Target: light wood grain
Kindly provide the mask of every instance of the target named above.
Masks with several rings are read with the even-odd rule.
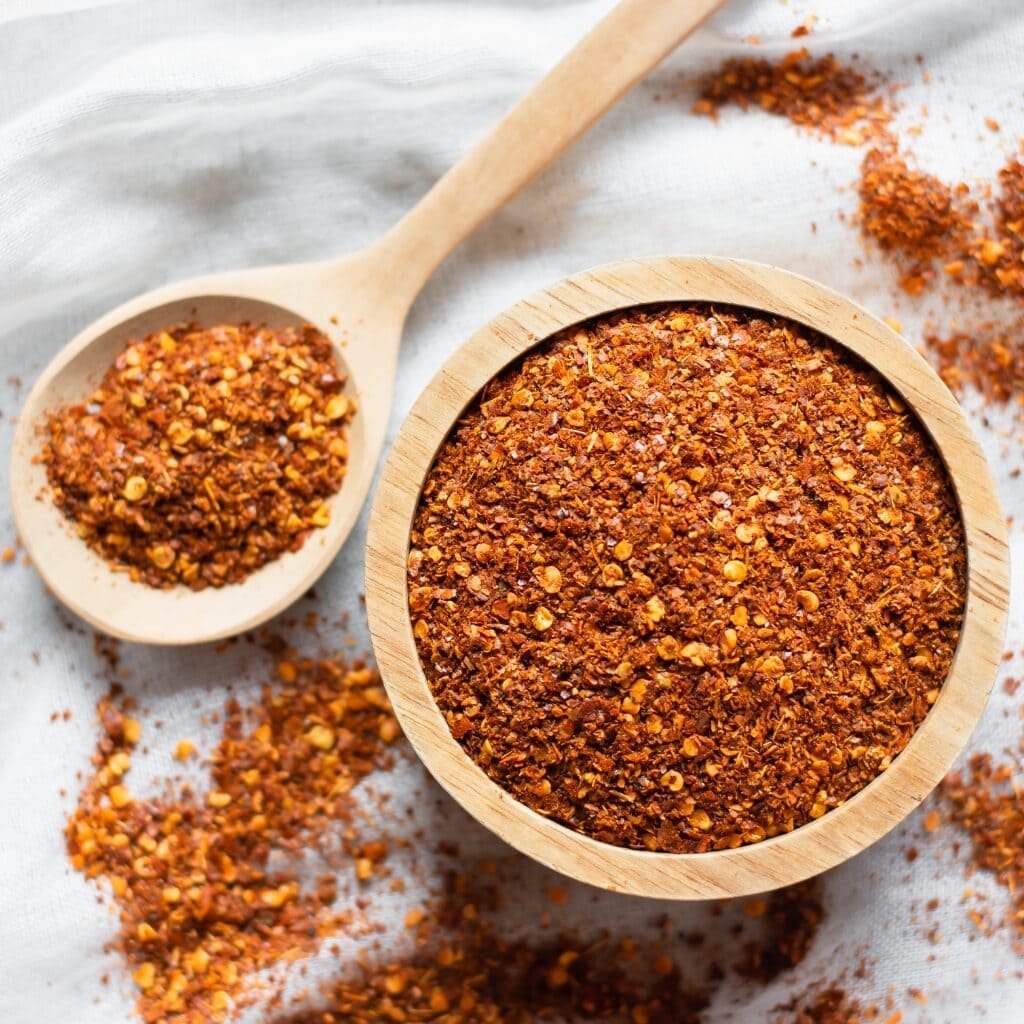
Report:
[[[967,741],[982,712],[999,664],[1008,602],[1009,574],[1005,525],[989,468],[957,402],[923,358],[875,316],[824,286],[776,268],[742,261],[697,257],[625,262],[577,275],[519,303],[480,330],[453,355],[415,403],[386,462],[371,512],[367,559],[366,597],[374,648],[395,712],[417,752],[437,780],[470,814],[516,848],[559,872],[601,887],[651,897],[701,899],[743,895],[791,884],[832,867],[876,841],[915,808],[940,780]],[[688,855],[633,851],[598,842],[544,818],[509,796],[469,759],[452,736],[430,692],[417,655],[408,608],[406,565],[411,524],[423,481],[450,428],[487,381],[538,341],[591,317],[638,304],[691,300],[740,305],[791,318],[831,337],[878,369],[916,412],[934,440],[948,468],[961,509],[968,549],[967,605],[960,644],[940,696],[914,737],[888,770],[842,806],[791,833],[733,850]]]
[[[269,267],[204,276],[151,291],[118,307],[86,328],[59,353],[34,385],[19,419],[11,459],[12,504],[19,536],[49,587],[71,609],[100,630],[131,641],[176,644],[213,640],[257,626],[299,598],[327,568],[350,532],[363,505],[384,440],[402,328],[411,303],[435,268],[453,249],[541,171],[701,23],[724,0],[624,0],[385,236],[364,251],[337,260]],[[100,557],[78,541],[57,509],[44,497],[45,471],[34,460],[46,412],[64,403],[84,400],[128,338],[186,320],[206,325],[244,320],[276,326],[312,322],[332,340],[359,408],[350,430],[351,459],[345,485],[330,501],[331,525],[312,534],[301,550],[270,563],[241,584],[194,593],[183,587],[156,591],[109,570]]]

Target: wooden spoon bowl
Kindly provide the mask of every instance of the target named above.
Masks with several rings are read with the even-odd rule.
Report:
[[[881,321],[846,298],[817,283],[776,268],[738,260],[707,258],[665,258],[614,264],[574,276],[515,305],[472,336],[439,371],[407,415],[384,469],[371,513],[367,557],[366,599],[376,657],[397,715],[414,748],[436,779],[471,815],[517,849],[557,871],[603,888],[657,898],[704,899],[745,895],[791,884],[833,867],[879,839],[918,805],[942,778],[965,745],[982,712],[999,665],[1009,597],[1009,563],[1005,525],[989,468],[957,402],[925,360]],[[632,306],[671,302],[702,302],[740,306],[788,318],[832,338],[879,371],[910,406],[930,434],[947,467],[959,504],[966,538],[968,571],[966,605],[959,646],[939,697],[906,747],[887,770],[844,804],[793,832],[735,849],[695,854],[645,852],[602,843],[541,816],[500,788],[467,755],[452,736],[422,671],[412,630],[406,578],[410,531],[422,486],[438,452],[458,418],[491,378],[541,340],[583,321]]]

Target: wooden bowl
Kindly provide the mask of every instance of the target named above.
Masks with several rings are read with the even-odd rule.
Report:
[[[1009,594],[1009,565],[1005,526],[989,468],[957,402],[922,357],[881,321],[842,296],[817,283],[773,267],[737,260],[698,257],[654,259],[613,264],[574,276],[510,308],[472,336],[445,364],[416,402],[401,429],[383,471],[371,514],[367,556],[366,599],[375,651],[387,690],[406,734],[430,772],[471,815],[517,849],[558,872],[606,889],[657,898],[702,899],[739,896],[784,886],[829,869],[874,843],[910,813],[942,778],[965,745],[984,708],[1000,660]],[[931,435],[948,469],[959,502],[966,537],[968,572],[966,608],[959,646],[939,697],[912,739],[889,768],[843,805],[789,833],[734,849],[694,854],[648,852],[606,844],[576,832],[531,810],[493,782],[458,745],[434,700],[419,661],[409,614],[406,569],[411,524],[424,481],[450,429],[488,380],[530,348],[564,328],[634,305],[692,301],[737,305],[792,319],[834,339],[877,369],[910,406]]]

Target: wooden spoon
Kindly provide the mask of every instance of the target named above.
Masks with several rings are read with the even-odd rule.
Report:
[[[48,366],[31,391],[19,421],[12,453],[11,484],[15,522],[28,554],[53,592],[76,613],[103,631],[131,641],[180,645],[226,637],[260,624],[300,597],[326,569],[353,527],[363,505],[384,440],[402,328],[409,307],[436,267],[455,247],[515,195],[722,4],[725,0],[624,0],[381,240],[360,252],[336,260],[258,268],[194,278],[145,293],[99,318],[71,341]],[[241,584],[193,592],[182,586],[162,591],[131,582],[125,573],[115,573],[76,537],[70,525],[45,496],[45,471],[34,459],[39,447],[38,431],[49,409],[84,400],[127,340],[189,319],[205,325],[246,321],[274,326],[309,322],[331,337],[360,409],[350,429],[351,461],[343,488],[330,502],[331,524],[309,538],[301,550],[270,563]]]
[[[822,285],[774,267],[738,260],[692,257],[629,261],[577,275],[518,303],[477,332],[451,357],[412,407],[385,465],[371,512],[367,551],[366,601],[375,653],[388,693],[405,733],[432,774],[471,815],[516,848],[559,872],[607,889],[660,898],[703,899],[739,896],[784,886],[829,869],[873,843],[909,814],[941,779],[965,745],[982,712],[1000,663],[1009,597],[1009,559],[1006,530],[990,470],[957,402],[926,361],[878,318]],[[645,852],[602,843],[541,816],[500,788],[459,747],[433,697],[418,658],[408,603],[407,566],[410,530],[421,488],[437,452],[462,412],[490,379],[542,339],[595,316],[641,304],[693,301],[748,307],[801,322],[844,345],[878,370],[918,415],[945,462],[958,499],[967,542],[967,599],[959,646],[938,699],[910,741],[888,769],[843,805],[790,833],[737,849],[691,854]]]

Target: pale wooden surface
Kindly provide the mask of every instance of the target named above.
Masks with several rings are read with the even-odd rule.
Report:
[[[565,874],[604,888],[660,898],[702,899],[743,895],[790,884],[832,867],[879,839],[915,808],[946,773],[980,718],[1000,660],[1009,594],[1007,533],[990,471],[957,402],[922,357],[875,316],[821,285],[773,267],[740,261],[699,257],[623,262],[575,276],[517,304],[471,337],[432,380],[407,417],[385,466],[371,514],[367,556],[366,601],[376,657],[401,724],[421,758],[445,789],[473,816],[520,851]],[[788,317],[830,336],[877,368],[908,402],[932,436],[950,472],[960,505],[968,547],[967,605],[960,644],[940,696],[914,737],[888,770],[843,805],[791,833],[739,849],[687,855],[636,851],[603,844],[548,820],[512,798],[471,761],[451,735],[420,668],[408,607],[406,568],[410,528],[423,481],[450,428],[486,381],[538,341],[593,316],[643,303],[689,300],[738,304]]]
[[[537,175],[725,1],[721,0],[624,0],[382,239],[364,251],[336,260],[230,272],[186,280],[140,295],[97,320],[73,339],[48,366],[34,386],[21,413],[12,452],[10,474],[13,508],[20,539],[51,590],[78,615],[104,632],[132,641],[174,645],[213,640],[255,627],[290,605],[318,579],[342,546],[363,506],[384,439],[402,328],[411,303],[442,259]],[[47,411],[62,403],[84,400],[127,338],[191,318],[207,326],[217,322],[313,323],[332,339],[359,409],[349,429],[351,458],[344,486],[330,501],[330,526],[314,532],[300,551],[272,562],[240,584],[195,593],[184,587],[158,591],[111,572],[100,557],[78,541],[61,513],[44,497],[45,471],[32,460],[39,448],[38,431]]]

